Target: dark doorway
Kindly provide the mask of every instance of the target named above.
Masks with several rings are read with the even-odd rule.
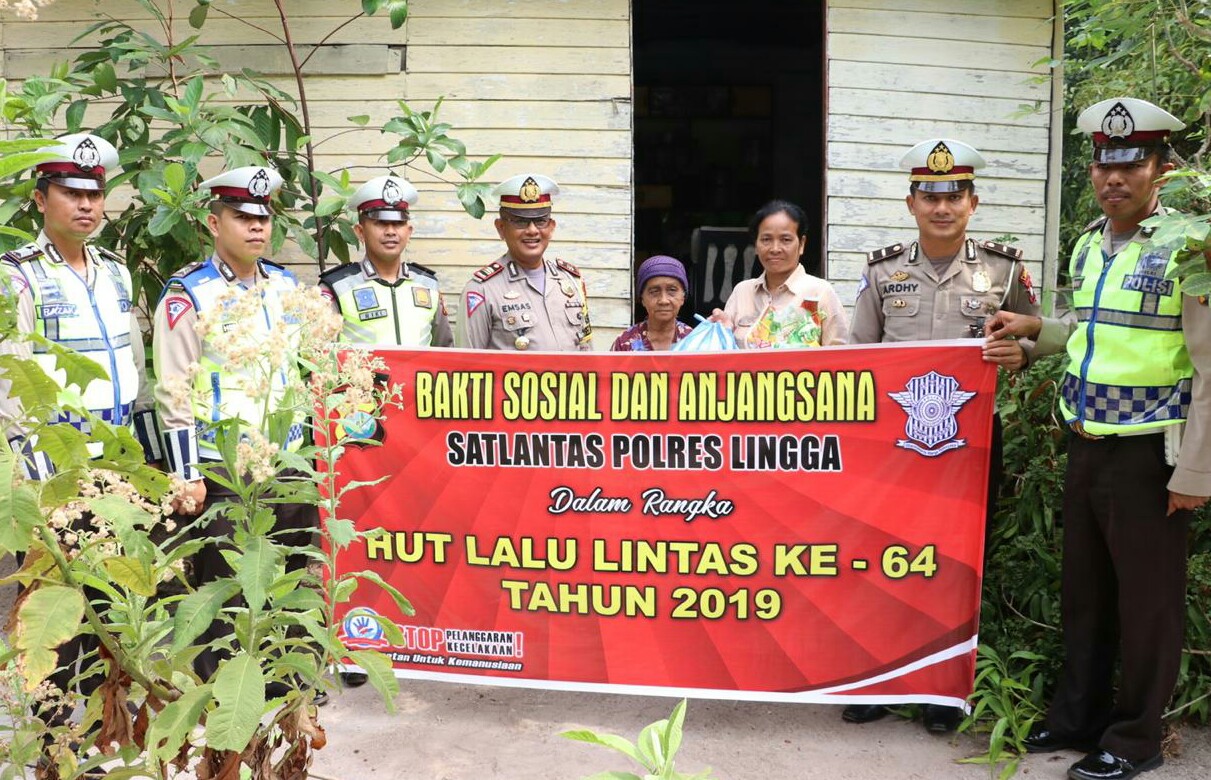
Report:
[[[744,228],[753,211],[775,196],[799,203],[809,215],[809,245],[805,257],[806,270],[821,276],[823,246],[820,223],[824,209],[826,91],[825,70],[825,3],[770,0],[637,0],[632,4],[635,101],[635,264],[654,254],[671,254],[690,265],[692,246],[705,255],[704,232],[693,242],[695,228]],[[721,284],[722,266],[712,269],[716,279],[703,285],[704,262],[690,268],[694,311],[710,313],[703,296],[717,299]],[[760,274],[759,263],[744,263],[743,255],[727,266],[736,273]],[[688,305],[681,316],[692,314]]]

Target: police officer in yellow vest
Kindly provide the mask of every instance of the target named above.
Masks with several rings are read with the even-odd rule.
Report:
[[[341,339],[355,343],[448,347],[453,346],[453,337],[435,273],[422,265],[402,262],[402,255],[412,234],[411,209],[419,198],[413,184],[399,177],[389,175],[375,178],[362,185],[351,198],[350,206],[358,212],[358,222],[353,229],[365,247],[365,257],[359,262],[340,265],[320,275],[320,289],[346,321]]]
[[[1162,717],[1180,669],[1184,625],[1188,527],[1192,512],[1211,497],[1211,319],[1205,300],[1183,294],[1180,281],[1167,275],[1175,266],[1175,246],[1158,244],[1142,221],[1160,212],[1158,176],[1172,169],[1167,136],[1185,125],[1168,113],[1147,101],[1123,97],[1100,101],[1078,116],[1078,128],[1093,136],[1092,183],[1104,216],[1089,225],[1077,241],[1070,262],[1076,320],[1064,321],[1001,313],[988,321],[989,342],[1009,336],[1036,338],[1039,355],[1066,348],[1070,360],[1061,387],[1060,409],[1071,430],[1065,479],[1062,607],[1065,659],[1063,671],[1045,722],[1033,730],[1024,743],[1032,753],[1072,748],[1091,751],[1068,770],[1074,780],[1123,780],[1161,764]],[[1116,656],[1121,665],[1117,696],[1113,680]]]
[[[460,314],[460,345],[478,349],[567,351],[591,349],[592,330],[589,317],[586,289],[579,270],[567,261],[545,259],[545,253],[556,225],[551,213],[553,198],[560,190],[551,178],[535,174],[521,174],[498,185],[492,193],[500,198],[499,216],[494,225],[508,251],[501,258],[475,272],[463,289]]]
[[[93,380],[83,392],[82,404],[89,414],[115,425],[132,425],[149,461],[160,459],[154,411],[145,378],[143,340],[133,304],[134,292],[128,270],[120,257],[87,241],[103,220],[106,175],[118,167],[118,152],[108,141],[90,133],[65,135],[40,151],[55,154],[55,158],[38,166],[33,201],[43,216],[43,228],[35,242],[3,255],[0,274],[6,290],[16,296],[18,331],[36,334],[89,357],[103,369],[109,378]],[[43,480],[55,472],[46,454],[36,451],[20,400],[7,394],[7,381],[0,380],[0,417],[12,450],[22,453],[26,478]],[[61,690],[67,690],[76,676],[76,660],[96,653],[97,637],[82,632],[57,649],[57,669],[48,679]],[[66,377],[55,368],[56,358],[42,346],[8,339],[0,344],[0,351],[37,361],[48,375],[62,383]],[[75,411],[62,410],[42,424],[69,424],[87,432],[92,421]],[[70,712],[38,706],[34,712],[50,725],[64,724]],[[101,683],[100,677],[79,680],[80,692],[88,696]],[[94,457],[101,455],[99,445],[90,445]]]
[[[299,286],[292,272],[259,256],[271,236],[271,198],[284,182],[275,169],[250,166],[230,170],[199,185],[213,194],[207,225],[214,240],[214,255],[174,274],[166,285],[154,315],[153,362],[158,381],[155,394],[165,442],[165,452],[170,469],[186,481],[193,508],[180,499],[174,509],[180,514],[199,514],[216,503],[233,499],[232,491],[200,472],[197,465],[221,461],[210,422],[237,417],[258,430],[263,424],[264,402],[247,396],[243,373],[226,369],[214,346],[203,339],[197,329],[199,313],[215,309],[220,298],[234,287],[260,291],[262,315],[229,323],[247,333],[248,328],[269,335],[271,324],[285,317],[283,299]],[[276,530],[295,529],[299,532],[276,537],[287,544],[307,545],[319,518],[313,505],[275,504]],[[194,558],[194,574],[200,585],[231,574],[231,569],[221,552],[222,541],[205,546]],[[234,530],[230,519],[217,515],[206,528],[194,526],[194,538],[228,540]],[[298,375],[298,366],[292,363],[272,372],[270,410],[279,402],[289,378]],[[204,681],[212,675],[219,658],[209,649],[200,655],[194,666]],[[302,423],[291,426],[284,442],[276,442],[285,450],[297,449],[303,442]],[[192,377],[193,397],[180,398],[172,392],[173,381]],[[287,569],[301,568],[306,559],[297,554],[287,559]],[[205,636],[215,639],[221,630],[215,624]],[[191,365],[198,364],[202,370],[193,372]]]
[[[42,151],[58,155],[55,159],[37,166],[38,179],[33,199],[45,222],[35,242],[2,255],[8,286],[17,296],[19,330],[34,333],[88,356],[105,370],[110,379],[91,382],[83,394],[83,404],[91,414],[113,424],[132,426],[150,461],[160,457],[151,395],[145,379],[144,346],[133,303],[134,293],[130,275],[122,259],[108,250],[89,243],[88,238],[100,225],[104,215],[105,175],[119,164],[117,151],[108,141],[95,135],[81,133],[64,136]],[[18,399],[0,395],[0,414],[12,448],[23,453],[27,478],[44,479],[53,474],[53,466],[42,452],[34,452],[19,423],[22,413]],[[51,377],[64,378],[46,348],[8,341],[2,349],[35,359]],[[75,412],[64,411],[46,423],[68,423],[87,432],[90,422]]]

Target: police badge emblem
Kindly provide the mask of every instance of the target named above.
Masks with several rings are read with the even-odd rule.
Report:
[[[100,154],[92,139],[85,137],[77,146],[72,155],[73,162],[84,172],[89,172],[99,164],[100,160]]]
[[[528,177],[523,183],[519,191],[519,197],[523,203],[534,203],[538,201],[541,194],[541,188],[533,177]]]
[[[905,427],[905,435],[909,438],[897,440],[896,446],[911,450],[927,457],[935,457],[947,451],[967,446],[965,439],[956,438],[959,429],[955,417],[959,409],[977,393],[961,390],[957,379],[932,371],[927,374],[911,378],[906,384],[906,390],[887,394],[901,406],[908,416]]]
[[[382,189],[381,198],[385,203],[393,206],[399,203],[403,198],[403,193],[393,179],[388,178]]]
[[[252,178],[249,182],[247,189],[250,195],[257,198],[264,198],[268,196],[271,189],[271,183],[268,175],[264,169],[260,169]]]
[[[905,280],[909,278],[909,274],[903,270],[899,270],[890,276],[890,280],[893,282],[900,282]]]
[[[1134,121],[1130,113],[1122,103],[1118,102],[1108,111],[1103,120],[1101,128],[1104,135],[1112,139],[1124,139],[1132,135],[1135,129]]]
[[[989,291],[991,287],[991,279],[985,271],[979,270],[974,273],[972,279],[972,290],[978,293],[983,293]]]
[[[945,143],[940,140],[927,157],[926,163],[928,168],[935,173],[948,173],[955,167],[955,160],[953,155]]]

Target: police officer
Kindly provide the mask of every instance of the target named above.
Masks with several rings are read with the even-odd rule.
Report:
[[[910,185],[906,203],[919,228],[916,240],[892,245],[868,254],[868,266],[859,285],[850,334],[850,343],[871,343],[982,337],[984,320],[999,309],[1037,315],[1040,307],[1019,249],[990,241],[978,241],[967,236],[967,226],[979,203],[974,182],[977,170],[986,164],[981,154],[969,145],[956,140],[935,138],[918,143],[901,159],[901,167],[910,170]],[[1029,341],[1001,340],[984,346],[984,359],[1017,370],[1028,362]],[[962,719],[962,709],[927,704],[922,715],[925,727],[934,734],[952,731]],[[1001,477],[1001,431],[999,417],[994,424],[986,524],[991,521]],[[842,714],[846,722],[865,723],[883,717],[887,710],[881,705],[849,705]]]
[[[160,459],[154,411],[145,377],[143,340],[133,304],[134,292],[128,270],[120,257],[87,241],[103,220],[106,175],[118,167],[118,152],[108,141],[93,134],[79,133],[63,136],[40,151],[56,155],[52,160],[38,165],[33,202],[43,217],[43,227],[35,242],[3,255],[2,262],[8,290],[16,295],[17,327],[21,333],[38,335],[73,349],[97,363],[108,376],[93,381],[83,390],[82,405],[91,415],[116,425],[132,425],[149,461]],[[0,392],[0,414],[11,448],[21,454],[27,479],[48,479],[55,469],[44,453],[34,452],[20,399]],[[91,634],[82,634],[58,648],[58,669],[49,678],[61,691],[70,688],[76,660],[96,651],[97,639]],[[48,375],[62,382],[63,374],[56,369],[56,358],[46,348],[23,341],[6,340],[0,350],[36,361]],[[88,432],[91,421],[77,412],[62,409],[43,424],[69,424]],[[56,711],[39,713],[51,726],[63,723],[69,713]],[[101,682],[97,677],[80,681],[81,692],[88,694]],[[99,442],[90,445],[93,457],[101,455]]]
[[[415,186],[400,177],[389,175],[375,178],[362,185],[351,198],[350,205],[358,213],[358,222],[353,229],[365,247],[365,256],[360,262],[344,264],[329,270],[320,277],[320,289],[344,318],[343,340],[357,343],[449,347],[453,345],[453,337],[435,273],[422,265],[402,262],[402,256],[411,236],[410,208],[419,198]]]
[[[589,318],[586,289],[579,269],[563,260],[546,260],[545,254],[556,225],[551,215],[552,199],[560,190],[552,179],[536,174],[521,174],[498,185],[493,192],[499,199],[499,215],[494,225],[507,250],[501,258],[475,272],[463,289],[460,321],[461,343],[467,347],[481,349],[565,351],[591,349],[592,330]]]
[[[1169,277],[1184,242],[1160,245],[1140,222],[1165,211],[1159,204],[1158,177],[1173,168],[1167,136],[1185,125],[1148,101],[1124,97],[1103,100],[1079,114],[1078,129],[1093,136],[1092,182],[1102,213],[1076,241],[1069,264],[1077,319],[1065,321],[1001,313],[987,323],[991,340],[1012,336],[1037,338],[1039,355],[1066,348],[1070,360],[1060,390],[1060,408],[1070,429],[1063,507],[1062,617],[1065,663],[1046,719],[1023,741],[1029,751],[1092,750],[1067,771],[1074,780],[1122,780],[1161,765],[1162,716],[1180,670],[1184,627],[1188,528],[1192,514],[1211,494],[1211,386],[1211,316],[1205,300],[1183,294],[1180,279]],[[1113,683],[1116,656],[1121,668],[1117,696]]]
[[[214,255],[174,274],[166,285],[154,315],[153,362],[158,380],[155,394],[165,442],[165,452],[170,469],[187,482],[187,494],[177,500],[174,510],[181,515],[201,513],[214,504],[234,499],[233,492],[199,471],[198,464],[222,461],[209,421],[237,417],[251,428],[262,428],[265,403],[246,394],[246,375],[226,368],[214,347],[197,331],[198,315],[216,308],[221,297],[234,287],[259,291],[264,316],[229,323],[244,332],[254,328],[268,336],[273,323],[284,319],[283,298],[299,285],[292,272],[259,256],[271,236],[271,197],[282,185],[282,177],[272,168],[249,166],[230,170],[199,185],[213,194],[206,225],[214,239]],[[204,546],[194,558],[194,574],[200,585],[233,574],[219,547],[229,547],[233,528],[230,518],[219,514],[209,522],[209,528],[193,527],[194,537],[223,540]],[[300,504],[273,504],[277,530],[297,529],[298,533],[276,537],[288,545],[307,545],[318,520],[315,506]],[[291,374],[297,377],[298,367],[292,364],[272,372],[270,413]],[[220,657],[209,648],[200,654],[194,667],[204,681],[212,677]],[[303,426],[295,423],[279,446],[295,451],[303,442]],[[190,379],[194,391],[188,399],[176,396],[171,390],[175,380]],[[226,635],[217,622],[203,636],[210,641]],[[288,557],[287,569],[302,568],[306,558],[298,554]],[[189,368],[199,363],[201,371]]]

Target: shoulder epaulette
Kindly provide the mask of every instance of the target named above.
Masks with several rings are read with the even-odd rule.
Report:
[[[905,245],[901,243],[897,243],[868,253],[867,258],[868,264],[873,264],[902,254],[905,250]]]
[[[208,261],[197,261],[182,268],[172,274],[171,278],[180,278],[182,279],[203,268],[208,264]]]
[[[561,259],[556,259],[556,266],[560,269],[570,274],[575,277],[579,278],[581,274],[579,270],[575,266],[568,262]]]
[[[36,244],[29,244],[29,245],[12,250],[3,254],[0,258],[7,261],[18,263],[29,261],[44,254],[43,250]]]
[[[1104,215],[1092,221],[1083,228],[1082,233],[1087,233],[1094,230],[1101,230],[1108,218]]]
[[[279,263],[263,258],[258,258],[261,264],[280,271],[290,271],[287,267]]]
[[[105,258],[111,260],[120,264],[124,264],[125,262],[124,258],[111,250],[101,246],[93,245],[93,248]]]
[[[989,240],[982,242],[981,246],[986,250],[994,253],[999,254],[1014,260],[1021,260],[1025,253],[1019,248]]]
[[[343,263],[328,269],[319,275],[319,280],[330,285],[349,276],[355,275],[361,271],[361,264],[358,262]]]
[[[410,270],[415,271],[420,274],[426,276],[436,279],[437,275],[436,271],[420,264],[412,262],[408,262],[407,265]]]
[[[479,282],[484,282],[504,271],[504,266],[500,263],[495,261],[477,270],[472,277]]]

